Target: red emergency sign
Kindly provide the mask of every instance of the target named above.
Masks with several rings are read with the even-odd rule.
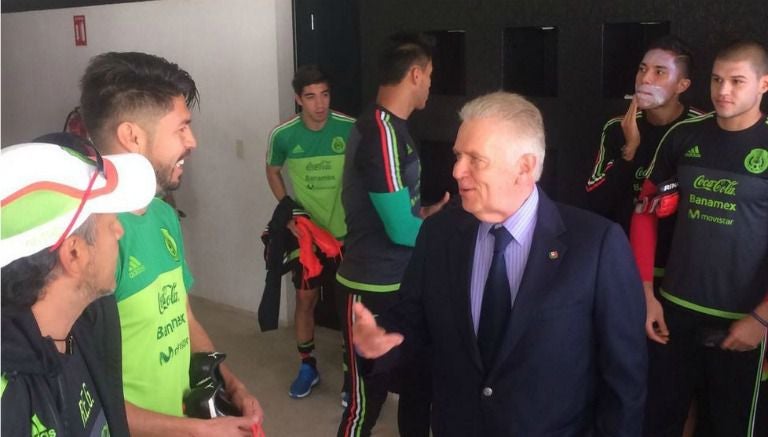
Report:
[[[74,24],[74,28],[75,46],[86,46],[87,44],[86,28],[85,17],[84,15],[77,15],[73,16]]]

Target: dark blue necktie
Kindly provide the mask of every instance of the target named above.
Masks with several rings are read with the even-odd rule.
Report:
[[[506,269],[504,251],[513,238],[504,226],[499,226],[490,230],[494,235],[494,242],[493,257],[484,290],[477,336],[478,345],[482,359],[487,370],[491,367],[502,337],[507,326],[511,309],[511,300],[509,282]]]

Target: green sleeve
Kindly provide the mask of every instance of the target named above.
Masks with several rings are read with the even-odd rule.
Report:
[[[406,246],[413,247],[415,243],[423,219],[413,216],[411,209],[411,203],[408,188],[404,188],[395,192],[383,193],[373,193],[369,192],[369,196],[378,214],[384,225],[385,230],[390,240],[396,244]]]
[[[268,143],[267,160],[267,165],[272,166],[283,166],[287,156],[284,150],[281,146],[283,143],[278,135],[278,129],[276,128],[270,135]]]

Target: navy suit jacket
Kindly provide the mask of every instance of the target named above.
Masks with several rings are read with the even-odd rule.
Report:
[[[587,211],[554,203],[542,191],[532,246],[501,349],[492,368],[484,368],[476,342],[470,310],[470,282],[478,220],[460,208],[441,212],[424,222],[401,287],[402,301],[379,318],[379,324],[389,331],[402,332],[406,340],[389,358],[427,344],[431,345],[433,385],[432,428],[435,436],[512,436],[516,437],[583,436],[639,436],[642,428],[647,375],[644,294],[627,239],[619,226]]]

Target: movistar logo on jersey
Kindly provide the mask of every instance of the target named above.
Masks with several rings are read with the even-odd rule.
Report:
[[[42,423],[36,414],[34,414],[31,419],[31,437],[56,437],[57,435],[55,429],[50,429]]]
[[[730,226],[734,225],[734,219],[730,218],[711,215],[703,213],[698,209],[688,209],[688,218],[692,220],[698,220],[721,225]]]
[[[176,288],[178,284],[174,282],[173,284],[169,284],[162,287],[158,294],[158,309],[160,314],[163,314],[170,306],[179,302],[179,294]]]
[[[133,279],[142,273],[147,269],[137,258],[133,256],[129,256],[128,263],[128,274],[129,278]]]
[[[189,344],[189,337],[186,337],[178,343],[175,347],[171,346],[168,346],[167,353],[161,351],[159,356],[160,366],[166,364],[171,361],[172,358],[185,349],[186,349]]]
[[[171,256],[175,261],[179,261],[179,258],[177,245],[174,239],[168,230],[162,227],[160,230],[163,236],[166,248]]]
[[[704,175],[699,175],[694,181],[694,188],[727,195],[734,196],[736,195],[736,188],[738,184],[738,181],[724,178],[720,179],[709,179]]]
[[[344,153],[346,146],[344,139],[343,137],[337,136],[338,137],[334,137],[331,144],[331,148],[334,152],[339,154]]]
[[[291,151],[291,153],[295,155],[300,154],[304,154],[305,152],[301,145],[298,144],[294,146],[294,147]]]
[[[692,158],[701,158],[701,154],[699,150],[699,146],[695,145],[687,151],[684,155],[685,157]]]
[[[161,365],[166,364],[170,361],[174,354],[174,350],[173,348],[169,346],[168,348],[168,352],[167,354],[162,351],[160,353],[160,363]]]
[[[89,420],[95,402],[85,383],[82,383],[80,394],[80,400],[78,403],[81,419],[84,428]]]
[[[761,148],[756,148],[751,150],[749,154],[745,157],[744,163],[746,170],[754,174],[760,174],[764,172],[768,167],[768,150]]]
[[[413,154],[413,149],[410,145],[406,143],[406,151],[407,155],[409,155]]]

